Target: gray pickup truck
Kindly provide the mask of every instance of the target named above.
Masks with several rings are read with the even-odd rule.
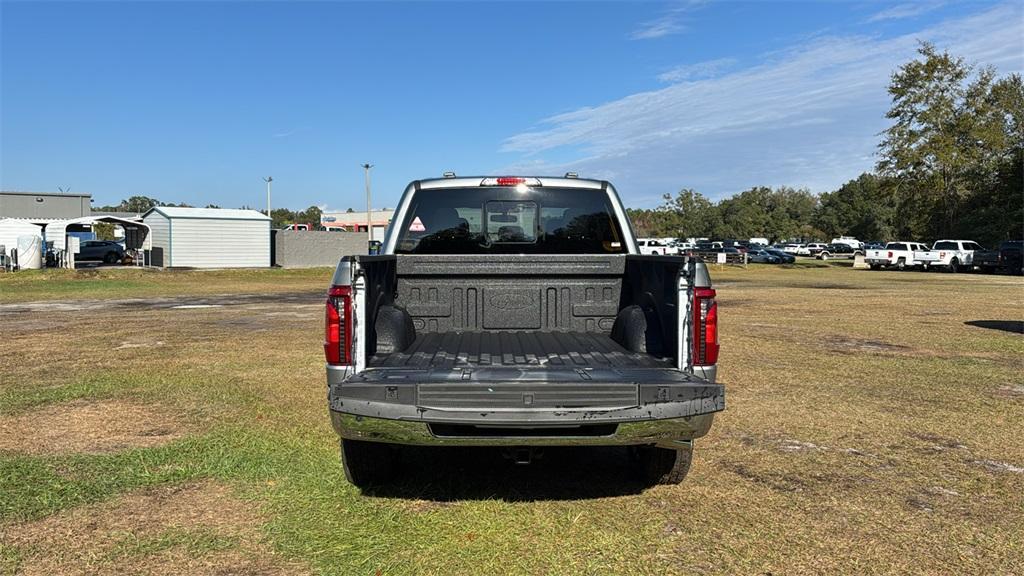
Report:
[[[351,483],[363,487],[387,481],[400,457],[396,445],[464,445],[505,447],[517,462],[527,463],[538,447],[565,445],[629,445],[636,471],[649,483],[680,483],[690,467],[693,440],[707,434],[715,413],[724,409],[724,388],[715,382],[718,352],[717,305],[706,266],[697,258],[640,255],[626,214],[615,190],[608,182],[568,177],[459,177],[414,181],[406,188],[379,255],[343,257],[336,269],[326,302],[325,349],[330,416],[340,438],[344,470]]]

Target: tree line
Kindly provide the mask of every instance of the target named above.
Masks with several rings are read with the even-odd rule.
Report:
[[[143,196],[133,196],[123,200],[118,205],[110,205],[93,208],[93,212],[124,212],[142,214],[154,207],[160,206],[169,207],[195,207],[186,203],[166,203],[154,198]],[[271,210],[272,228],[281,228],[287,225],[297,223],[304,223],[319,225],[322,213],[320,208],[316,206],[311,206],[305,210],[295,211],[285,208],[275,208]],[[208,204],[204,208],[222,208],[214,204]],[[242,206],[241,209],[254,209],[248,206]],[[259,211],[265,214],[265,209]]]
[[[893,102],[886,115],[893,123],[881,134],[875,171],[863,174],[830,192],[816,195],[805,189],[756,187],[716,202],[691,189],[683,189],[674,196],[666,194],[660,208],[628,211],[639,236],[736,238],[767,237],[771,240],[827,240],[838,235],[851,235],[863,240],[966,238],[988,245],[1024,235],[1024,85],[1018,73],[1000,78],[992,67],[977,68],[925,42],[920,45],[917,57],[894,71],[888,89]]]

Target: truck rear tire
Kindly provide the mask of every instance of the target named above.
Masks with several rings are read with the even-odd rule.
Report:
[[[648,445],[636,447],[637,469],[643,481],[649,485],[658,485],[679,484],[684,480],[689,471],[692,460],[692,445],[675,449],[671,449]]]
[[[953,258],[950,262],[949,267],[949,271],[954,274],[959,272],[959,263],[957,259]]]
[[[347,480],[358,488],[364,488],[385,483],[391,478],[397,463],[397,456],[392,445],[381,443],[342,439],[340,443],[343,467]]]
[[[906,268],[906,263],[904,258],[899,258],[896,264],[896,268],[900,271],[904,271]]]

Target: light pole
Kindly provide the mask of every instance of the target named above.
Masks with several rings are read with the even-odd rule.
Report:
[[[370,169],[373,169],[373,164],[365,163],[361,165],[364,170],[365,187],[367,202],[367,223],[368,241],[372,241],[372,226],[371,203]]]
[[[266,182],[267,188],[267,215],[272,221],[271,210],[271,188],[273,180],[272,176],[269,176],[262,179]]]

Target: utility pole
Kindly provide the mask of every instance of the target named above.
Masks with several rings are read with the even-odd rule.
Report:
[[[271,226],[272,226],[271,203],[271,188],[273,179],[271,175],[262,179],[266,182],[267,188],[267,214],[268,218],[271,218]]]
[[[373,168],[373,164],[365,163],[361,165],[364,170],[365,185],[367,204],[367,223],[368,241],[372,241],[372,226],[371,203],[370,169]]]

